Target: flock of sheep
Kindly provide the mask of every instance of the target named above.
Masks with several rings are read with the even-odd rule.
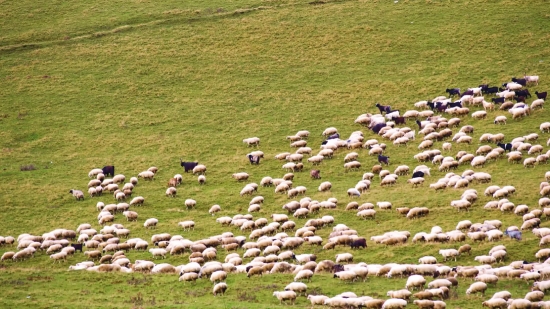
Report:
[[[418,264],[379,264],[356,261],[350,252],[336,254],[335,259],[318,261],[315,254],[297,254],[292,250],[316,248],[327,250],[338,248],[367,248],[367,240],[355,230],[331,216],[319,214],[340,207],[336,198],[319,201],[306,197],[309,188],[294,184],[294,173],[300,172],[307,166],[318,167],[339,152],[350,150],[344,157],[343,168],[349,172],[363,168],[358,158],[363,155],[377,156],[379,163],[360,177],[354,187],[346,191],[351,200],[345,207],[345,211],[354,211],[362,219],[375,219],[377,211],[395,210],[401,215],[412,220],[430,214],[428,207],[393,207],[392,202],[360,203],[353,200],[373,189],[373,183],[379,179],[381,187],[395,185],[399,179],[413,174],[406,182],[415,187],[422,186],[433,168],[448,174],[428,185],[434,190],[467,188],[471,183],[499,182],[488,173],[474,170],[501,159],[506,154],[509,163],[523,162],[525,168],[547,163],[550,151],[544,153],[543,145],[531,145],[539,139],[537,132],[512,138],[500,134],[482,134],[479,142],[497,144],[480,146],[475,153],[459,151],[454,155],[443,155],[463,143],[472,144],[473,126],[464,124],[454,136],[451,128],[459,127],[465,118],[448,118],[444,116],[466,116],[471,112],[465,107],[446,107],[441,116],[428,109],[429,104],[469,104],[471,108],[481,106],[485,110],[473,112],[470,117],[483,120],[496,107],[482,96],[482,88],[475,87],[455,103],[449,98],[441,97],[413,104],[422,111],[410,110],[400,116],[399,112],[386,109],[380,114],[362,114],[354,122],[373,130],[379,136],[365,140],[366,133],[357,130],[342,140],[337,128],[328,128],[321,134],[327,138],[317,153],[307,146],[310,132],[302,131],[286,137],[295,152],[283,152],[274,156],[276,160],[285,161],[281,168],[286,172],[281,178],[263,177],[259,185],[252,182],[244,184],[239,196],[251,196],[247,215],[217,216],[215,223],[233,228],[246,236],[235,236],[233,231],[196,240],[166,233],[155,234],[148,240],[129,237],[133,232],[116,222],[120,213],[129,221],[138,221],[138,207],[146,207],[143,196],[132,197],[134,188],[145,185],[138,181],[154,180],[159,168],[152,167],[126,182],[126,176],[118,174],[107,179],[101,168],[89,171],[88,196],[107,200],[111,193],[116,203],[97,202],[99,232],[89,223],[80,224],[76,230],[57,229],[42,235],[23,234],[16,237],[0,237],[0,245],[17,245],[17,251],[4,252],[1,261],[28,259],[44,249],[53,262],[62,262],[84,248],[86,260],[70,266],[70,270],[164,273],[177,274],[180,281],[187,282],[207,277],[213,284],[213,295],[223,295],[229,287],[225,282],[228,276],[241,273],[249,277],[291,272],[295,278],[281,291],[274,291],[273,295],[279,302],[293,304],[301,295],[313,304],[344,308],[404,308],[411,302],[420,308],[445,308],[449,293],[468,278],[474,280],[465,294],[484,294],[489,284],[496,284],[501,278],[519,278],[532,284],[532,291],[523,298],[515,298],[507,291],[498,292],[481,304],[489,308],[550,308],[550,302],[543,302],[544,292],[550,288],[550,249],[542,248],[535,255],[536,262],[513,261],[509,265],[498,267],[490,266],[510,258],[504,245],[496,245],[486,254],[472,259],[482,265],[451,268],[444,263],[471,252],[471,246],[465,243],[457,249],[451,248],[454,242],[497,241],[506,236],[520,241],[523,231],[531,231],[539,238],[541,247],[550,244],[550,228],[540,228],[541,216],[550,217],[550,171],[543,175],[546,181],[540,183],[539,208],[517,205],[507,199],[517,192],[513,186],[488,185],[483,194],[494,198],[483,207],[522,215],[522,225],[504,227],[498,219],[475,223],[465,220],[458,222],[455,230],[445,232],[437,225],[428,232],[420,232],[413,236],[407,231],[391,231],[368,238],[372,244],[388,247],[411,242],[440,243],[439,258],[428,256],[419,257]],[[368,276],[408,278],[403,289],[388,291],[386,300],[347,292],[335,296],[309,295],[306,283],[322,272],[333,273],[334,278],[346,282],[366,281]],[[400,164],[392,171],[388,168],[391,151],[421,139],[418,145],[419,153],[413,156],[420,164],[413,169]],[[286,194],[290,201],[281,206],[284,213],[272,213],[270,219],[253,216],[262,210],[264,198],[256,193],[270,187],[275,194]],[[512,104],[504,102],[514,119],[530,115],[534,109],[543,107],[544,100],[538,98],[530,106],[523,102]],[[478,191],[467,189],[450,206],[467,212],[478,201]],[[180,265],[153,262],[159,259],[189,253],[189,263]],[[167,197],[175,197],[184,177],[179,174],[168,180]],[[206,184],[206,166],[198,163],[192,170],[199,184]],[[130,250],[149,252],[149,259],[131,261],[124,254]],[[513,99],[512,89],[520,90],[514,82],[496,96]],[[188,220],[177,224],[192,237],[195,222]],[[249,173],[236,171],[232,176],[237,182],[248,182]],[[332,191],[332,184],[324,179],[315,191],[324,192]],[[242,140],[249,147],[260,146],[260,138],[254,137]],[[155,228],[160,220],[154,218],[146,218],[143,228]],[[264,156],[263,151],[257,150],[250,153],[257,165]],[[71,189],[70,193],[78,200],[86,199],[83,190]],[[317,230],[333,228],[326,240],[316,234]],[[407,127],[403,121],[416,120],[419,132]],[[467,163],[472,167],[458,175],[452,171]],[[541,134],[550,133],[550,122],[540,124]],[[197,201],[188,198],[184,203],[189,210],[196,207]],[[223,209],[214,204],[208,211],[213,217]],[[449,138],[452,142],[443,142],[442,150],[432,149],[435,143]],[[321,179],[321,171],[313,169],[310,174],[313,179]],[[500,116],[494,119],[494,124],[506,124],[506,117]],[[289,217],[308,220],[301,227]],[[217,261],[220,248],[226,252],[225,260]],[[510,144],[500,144],[506,140],[511,140]]]

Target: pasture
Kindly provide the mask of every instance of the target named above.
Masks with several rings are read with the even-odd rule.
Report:
[[[114,220],[131,230],[131,236],[150,241],[152,235],[165,232],[195,241],[228,231],[246,236],[251,232],[216,224],[216,217],[246,214],[251,198],[238,196],[245,183],[258,182],[265,176],[280,178],[286,173],[275,154],[295,151],[285,138],[303,129],[312,132],[306,142],[317,153],[326,127],[336,127],[344,139],[355,131],[363,131],[366,140],[373,138],[387,144],[391,172],[400,164],[414,169],[421,137],[400,148],[353,121],[363,113],[377,113],[376,102],[404,111],[414,108],[413,103],[445,94],[445,88],[459,87],[463,89],[487,83],[495,87],[525,74],[541,76],[539,85],[528,87],[532,94],[549,90],[550,20],[547,1],[250,1],[162,1],[37,2],[27,1],[0,1],[0,180],[0,236],[41,235],[58,228],[75,230],[80,223],[89,223],[98,230],[96,202],[116,203],[111,194],[91,198],[86,194],[89,170],[111,164],[128,179],[152,166],[160,168],[153,181],[140,180],[133,193],[146,199],[145,206],[133,209],[139,213],[138,222],[129,222],[118,212]],[[334,258],[337,253],[353,252],[355,264],[416,263],[421,256],[432,255],[442,261],[439,248],[456,248],[466,243],[472,244],[472,255],[463,255],[445,265],[479,265],[473,257],[486,254],[496,244],[506,245],[508,257],[493,268],[519,260],[535,262],[539,239],[527,230],[520,242],[504,238],[500,242],[418,243],[387,247],[370,241],[370,237],[390,231],[428,232],[435,224],[450,232],[461,219],[479,223],[492,218],[503,222],[503,227],[522,225],[522,217],[510,212],[482,209],[493,198],[482,195],[488,185],[513,185],[517,191],[509,200],[538,209],[539,185],[549,167],[543,164],[527,169],[521,164],[511,164],[503,157],[474,170],[492,174],[492,184],[470,184],[480,195],[468,213],[449,206],[465,190],[449,188],[436,193],[428,187],[446,174],[434,166],[423,187],[413,188],[401,176],[394,187],[381,187],[376,176],[369,192],[354,200],[346,194],[377,161],[365,148],[357,150],[362,167],[358,172],[343,169],[345,155],[352,150],[341,149],[320,164],[322,180],[310,179],[311,164],[304,160],[304,171],[295,173],[293,184],[307,187],[306,196],[315,200],[338,199],[337,209],[324,210],[306,219],[290,218],[300,227],[312,218],[330,215],[367,239],[368,248],[353,251],[348,247],[325,250],[304,244],[293,252],[317,254],[317,261]],[[165,308],[280,308],[279,302],[272,294],[294,280],[291,273],[248,278],[243,274],[229,274],[227,281],[229,288],[224,297],[212,297],[212,282],[180,283],[177,275],[70,272],[66,268],[86,259],[80,252],[66,262],[54,264],[45,252],[38,252],[35,257],[21,262],[0,261],[0,305],[6,308],[118,308],[122,307]],[[453,144],[449,157],[462,150],[475,154],[482,133],[504,133],[506,142],[536,132],[546,154],[549,134],[539,132],[539,124],[550,120],[547,106],[515,121],[507,111],[490,111],[484,121],[462,116],[461,124],[475,127],[472,145]],[[332,296],[345,291],[385,299],[387,290],[403,289],[406,279],[368,277],[368,281],[342,284],[329,273],[316,274],[308,285],[310,292]],[[531,287],[518,279],[502,279],[482,297],[464,294],[472,280],[462,278],[457,291],[446,302],[448,308],[477,308],[496,291],[507,290],[520,299]],[[377,210],[376,220],[363,220],[344,208],[350,201],[365,202],[392,201],[392,211]],[[274,187],[259,188],[257,194],[266,199],[255,219],[282,212],[288,197],[273,193]],[[180,167],[180,158],[207,165],[205,186]],[[411,221],[396,213],[395,207],[429,207],[430,215]],[[184,176],[175,198],[165,197],[166,183],[177,172]],[[251,165],[245,155],[257,148],[266,154],[260,165]],[[174,266],[188,263],[188,253],[161,260]],[[127,258],[153,260],[149,252],[130,251]],[[182,231],[177,222],[191,219],[196,223],[194,231]],[[85,201],[77,201],[68,193],[72,188],[85,191]],[[255,136],[261,139],[260,147],[248,147],[241,140]],[[230,176],[238,171],[250,174],[248,182],[237,182]],[[145,218],[158,218],[156,230],[143,229]],[[332,182],[332,191],[320,193],[316,189],[323,180]],[[326,241],[333,228],[324,227],[315,233]],[[190,197],[198,201],[195,209],[187,210],[183,202]],[[309,301],[301,296],[293,307],[310,308]],[[494,125],[493,118],[506,114],[507,125]],[[218,203],[223,211],[211,217],[207,209]],[[219,246],[217,260],[223,261],[227,253]],[[0,254],[17,249],[13,246],[0,246]],[[472,166],[463,164],[454,172],[460,174]],[[437,141],[431,149],[441,149],[442,141]],[[405,125],[419,131],[413,120]],[[550,227],[543,216],[541,227]],[[470,106],[470,113],[483,108]]]

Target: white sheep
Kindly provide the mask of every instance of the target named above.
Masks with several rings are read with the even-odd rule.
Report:
[[[494,121],[494,124],[506,124],[506,120],[507,120],[506,116],[500,115],[502,116],[497,116]]]
[[[273,296],[277,297],[277,299],[279,299],[281,305],[283,302],[284,301],[290,301],[291,305],[293,306],[297,296],[296,293],[293,291],[274,291],[273,294]]]
[[[357,161],[352,161],[344,164],[344,168],[347,170],[358,169],[360,169],[361,165],[361,163]]]
[[[138,178],[142,178],[146,180],[153,180],[155,175],[156,174],[151,171],[144,171],[138,174]]]
[[[444,258],[444,261],[446,261],[448,257],[449,258],[452,259],[453,257],[456,263],[457,255],[458,257],[460,253],[455,249],[440,249],[439,252]]]
[[[187,208],[187,209],[194,208],[195,208],[196,204],[196,201],[192,199],[186,199],[184,203]]]
[[[332,187],[332,184],[329,182],[324,182],[320,184],[318,190],[320,192],[330,191]]]
[[[217,283],[213,288],[213,295],[216,296],[220,294],[223,296],[226,291],[228,287],[226,283],[224,282],[219,282],[221,283]]]
[[[382,309],[404,309],[411,294],[412,293],[407,290],[400,290],[396,291],[389,291],[387,292],[387,296],[392,297],[384,302]]]
[[[158,256],[162,256],[160,257],[165,258],[168,251],[162,248],[153,248],[148,251],[153,255],[153,258],[156,258]]]
[[[425,284],[426,284],[426,281],[424,277],[420,275],[412,275],[408,277],[405,287],[409,290],[412,289],[417,289],[421,290],[423,289]]]
[[[310,300],[312,306],[319,305],[323,305],[325,304],[325,300],[329,299],[329,297],[322,295],[309,295],[308,294],[307,299]]]
[[[249,147],[252,146],[259,146],[260,143],[260,139],[257,137],[250,137],[252,138],[247,138],[243,139],[243,143],[246,143]]]
[[[148,218],[144,223],[144,227],[147,228],[156,228],[156,226],[158,223],[158,219],[154,218]]]
[[[338,254],[337,253],[336,258],[335,262],[337,263],[341,263],[344,262],[348,263],[353,261],[353,255],[349,253],[341,253],[343,254]]]
[[[183,221],[178,223],[178,226],[182,227],[184,231],[187,230],[194,230],[195,225],[194,221],[188,220],[187,221]]]
[[[289,284],[283,289],[286,291],[291,291],[295,292],[297,295],[304,294],[302,295],[306,296],[307,289],[307,285],[301,282],[293,282]]]
[[[481,293],[483,296],[487,288],[487,284],[483,282],[475,282],[470,285],[470,287],[466,290],[466,294],[468,295],[477,293]]]
[[[177,191],[178,190],[174,187],[171,187],[167,188],[165,195],[168,197],[176,197]]]
[[[357,275],[355,272],[351,271],[341,271],[334,274],[335,279],[336,278],[338,278],[343,281],[348,281],[353,282],[357,279]]]

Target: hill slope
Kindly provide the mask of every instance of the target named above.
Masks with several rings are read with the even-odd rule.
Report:
[[[134,193],[146,197],[146,206],[139,208],[139,222],[126,222],[120,213],[115,220],[132,230],[132,237],[150,238],[153,233],[166,232],[195,240],[228,231],[206,212],[212,204],[222,205],[221,217],[247,212],[249,199],[237,195],[244,185],[230,178],[231,173],[247,171],[258,184],[263,176],[281,177],[284,173],[274,155],[290,149],[285,137],[305,128],[312,133],[307,144],[316,151],[323,139],[320,132],[332,125],[346,138],[352,131],[363,130],[366,139],[381,138],[352,121],[360,114],[377,111],[373,104],[378,101],[401,110],[413,109],[413,103],[445,94],[445,88],[476,86],[483,83],[498,85],[524,73],[541,76],[541,84],[530,88],[531,93],[548,90],[549,19],[543,2],[511,1],[425,2],[410,1],[388,2],[271,2],[172,2],[118,1],[66,4],[54,12],[47,6],[28,1],[0,3],[2,10],[0,46],[0,91],[1,136],[0,235],[41,234],[57,228],[76,229],[79,223],[90,222],[98,231],[96,201],[114,202],[109,195],[77,202],[67,191],[86,188],[88,170],[110,164],[128,178],[154,165],[161,168],[154,182],[141,181]],[[65,272],[67,265],[53,265],[43,252],[33,259],[19,263],[2,262],[1,283],[11,292],[2,298],[10,307],[37,306],[66,306],[64,300],[78,293],[83,307],[110,301],[105,307],[144,306],[172,307],[182,302],[194,306],[262,308],[278,304],[270,294],[292,280],[290,274],[249,279],[239,274],[228,278],[229,292],[224,301],[211,298],[209,281],[181,287],[174,276],[135,276]],[[392,230],[429,231],[434,224],[451,231],[459,220],[501,219],[505,226],[521,225],[521,217],[509,213],[487,212],[481,208],[490,199],[480,195],[488,185],[474,184],[481,197],[469,213],[457,213],[448,203],[459,198],[463,190],[428,191],[428,186],[446,173],[434,172],[422,189],[411,189],[402,178],[393,188],[380,188],[378,181],[357,202],[393,201],[394,207],[427,206],[431,215],[411,222],[393,212],[378,212],[376,221],[364,221],[343,209],[350,200],[345,194],[377,160],[362,148],[359,159],[363,170],[349,173],[342,168],[346,149],[320,165],[323,179],[333,182],[332,193],[317,193],[319,181],[311,180],[307,172],[296,173],[294,184],[308,187],[307,196],[320,201],[335,196],[339,201],[338,210],[323,210],[320,215],[331,215],[366,238]],[[539,185],[547,168],[540,166],[531,171],[502,159],[479,169],[493,174],[493,184],[516,186],[513,203],[537,207]],[[462,119],[463,124],[475,125],[473,146],[453,145],[452,157],[461,149],[474,153],[481,133],[505,133],[507,141],[537,131],[540,123],[549,119],[546,110],[536,110],[530,117],[501,126],[492,125],[492,118],[508,112],[490,112],[487,120]],[[369,249],[354,253],[357,263],[415,263],[422,255],[437,255],[440,245],[407,245],[386,249],[369,241]],[[402,288],[405,280],[373,279],[371,283],[339,286],[326,274],[309,285],[318,292],[333,295],[346,290],[384,298],[386,290]],[[208,165],[207,184],[199,187],[195,177],[184,173],[184,183],[174,200],[164,197],[167,180],[181,171],[179,157]],[[522,243],[504,240],[511,260],[534,260],[539,239],[525,231]],[[400,164],[416,167],[417,140],[406,148],[389,145],[386,153],[391,157],[390,171]],[[287,196],[273,195],[273,188],[260,188],[258,193],[267,199],[259,218],[282,212]],[[245,156],[250,151],[241,139],[258,135],[267,158],[258,166],[251,166]],[[466,282],[460,288],[458,298],[447,302],[461,308],[477,308],[480,299],[465,297]],[[473,256],[486,254],[493,244],[475,245],[472,254],[448,265],[474,265]],[[296,253],[312,252],[326,260],[349,247],[328,252],[303,246]],[[523,295],[528,288],[516,286],[512,281],[503,281],[489,291],[508,289]],[[195,232],[181,232],[176,223],[190,219],[196,222]],[[160,222],[156,231],[143,230],[143,219],[157,217]],[[185,198],[197,199],[197,210],[186,211],[183,205]],[[175,266],[188,262],[188,255],[166,259]],[[149,254],[130,252],[130,259],[151,259]],[[38,169],[22,173],[20,166],[32,164]],[[331,229],[322,229],[317,234],[327,239]],[[541,133],[538,143],[545,145],[548,134]],[[0,252],[15,251],[15,247],[1,247]],[[221,261],[226,255],[220,247],[218,256]],[[68,260],[73,264],[84,258],[74,257]],[[462,165],[456,174],[470,168]],[[307,220],[295,219],[301,227]],[[160,297],[157,291],[172,291]],[[307,302],[301,298],[298,304],[305,307]],[[443,246],[458,247],[462,243]]]

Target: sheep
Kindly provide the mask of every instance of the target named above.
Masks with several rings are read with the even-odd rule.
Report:
[[[460,252],[458,250],[454,249],[440,249],[439,252],[444,258],[444,262],[445,260],[446,262],[447,258],[454,258],[454,259],[456,263],[456,259],[460,254]]]
[[[353,261],[353,255],[349,253],[341,253],[343,254],[338,254],[337,253],[335,262],[337,263],[346,262],[348,263]]]
[[[407,305],[407,301],[402,299],[397,299],[393,298],[385,301],[381,308],[382,309],[405,309],[406,305]]]
[[[178,223],[178,226],[182,227],[184,231],[187,230],[194,230],[195,225],[194,221],[187,220],[189,221],[183,221]]]
[[[144,198],[140,196],[133,198],[131,202],[128,204],[131,206],[139,206],[143,205],[144,201]]]
[[[536,162],[536,159],[534,158],[526,158],[523,163],[524,167],[526,168],[530,167],[534,167]]]
[[[283,289],[286,291],[291,291],[295,292],[298,296],[303,293],[304,296],[306,296],[307,289],[307,285],[301,282],[293,282],[289,284]]]
[[[471,114],[472,118],[479,120],[480,119],[485,119],[487,115],[486,111],[477,111]]]
[[[347,171],[354,169],[360,169],[361,165],[361,163],[357,161],[352,161],[344,164],[344,167],[346,170]]]
[[[423,276],[419,275],[412,275],[408,277],[405,287],[408,290],[417,288],[421,290],[422,289],[423,289],[426,282],[425,278]]]
[[[482,282],[487,284],[491,284],[492,283],[496,285],[499,279],[498,276],[491,274],[480,274],[473,279],[478,282]]]
[[[336,273],[332,276],[335,278],[338,278],[343,281],[348,281],[353,282],[357,279],[357,275],[355,272],[351,271],[341,271]]]
[[[507,118],[504,116],[497,116],[494,121],[494,124],[504,124],[505,126]]]
[[[273,294],[273,296],[277,297],[277,299],[279,299],[281,305],[283,302],[284,301],[290,301],[291,305],[294,305],[295,300],[297,296],[295,292],[293,291],[274,291]]]
[[[310,300],[312,306],[319,305],[323,305],[325,304],[325,300],[329,299],[329,297],[322,295],[309,295],[308,294],[307,299]]]
[[[535,308],[531,306],[532,304],[529,300],[523,299],[514,299],[509,302],[508,309],[524,309]]]
[[[187,209],[194,208],[195,208],[196,204],[196,201],[192,199],[186,199],[184,203]]]
[[[392,298],[395,299],[408,300],[412,294],[409,290],[405,289],[400,289],[402,290],[393,291],[391,290],[387,292],[387,296]]]
[[[504,309],[508,308],[508,305],[506,300],[501,298],[495,298],[493,295],[493,298],[483,302],[482,305],[483,307],[487,307],[493,309]]]
[[[219,282],[221,283],[217,283],[213,288],[213,295],[216,296],[220,294],[223,296],[228,288],[226,283],[224,282]]]
[[[138,174],[138,178],[142,178],[146,180],[153,180],[155,175],[156,174],[150,171],[144,171]]]
[[[138,215],[138,213],[133,211],[124,211],[123,214],[127,219],[127,221],[137,221]]]
[[[332,184],[329,182],[324,182],[319,185],[318,190],[320,192],[330,191],[332,187]]]
[[[70,193],[74,196],[76,200],[84,200],[84,195],[82,191],[80,190],[71,189],[69,192]]]
[[[477,293],[481,293],[484,297],[484,294],[487,288],[487,284],[483,282],[475,282],[470,285],[470,287],[466,290],[466,294],[468,295]]]

